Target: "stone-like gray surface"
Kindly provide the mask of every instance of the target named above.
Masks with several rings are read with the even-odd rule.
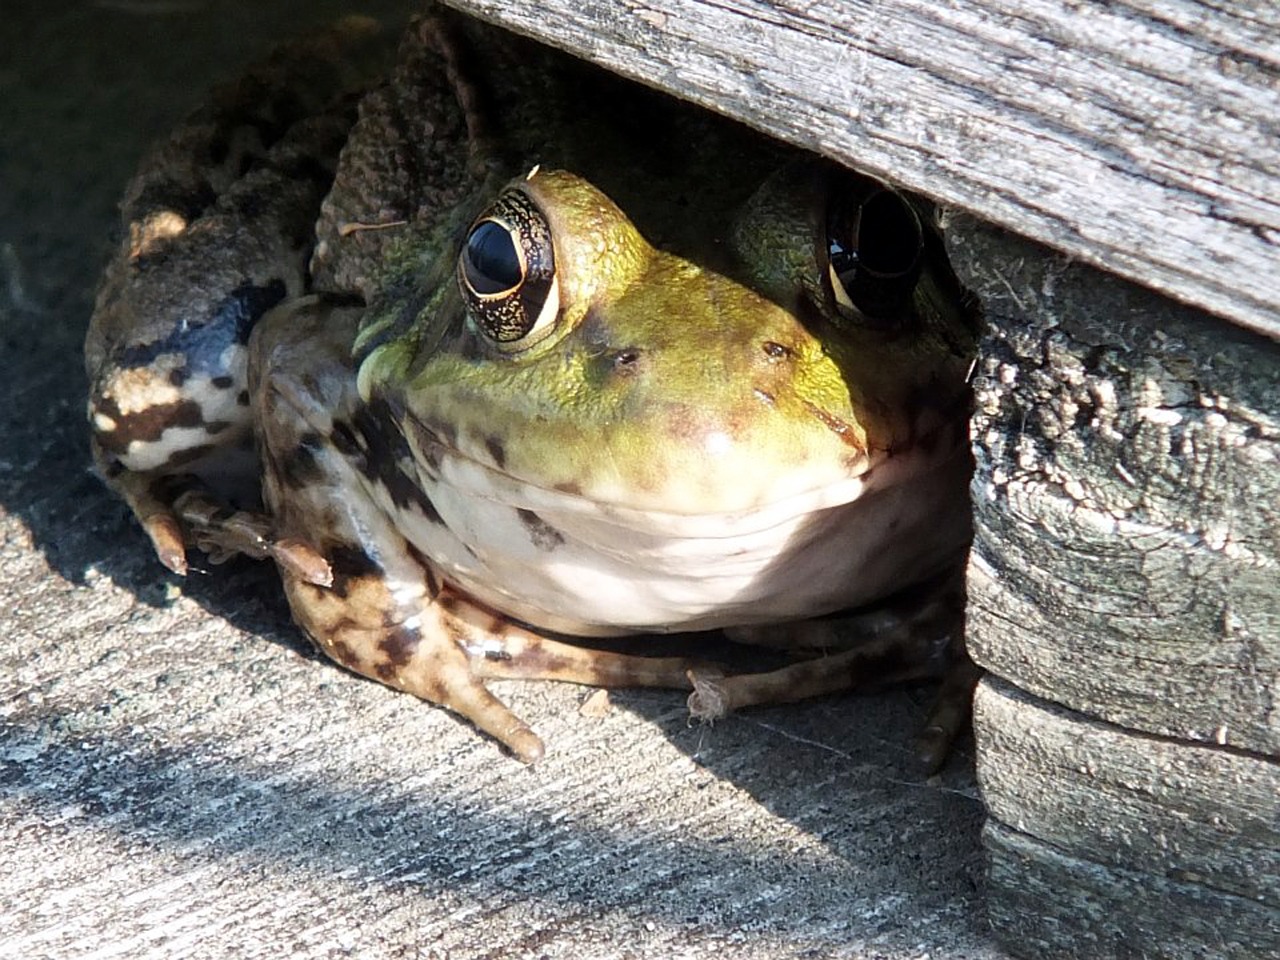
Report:
[[[680,693],[618,692],[603,719],[578,713],[588,691],[549,685],[505,685],[501,691],[549,740],[550,754],[536,770],[521,767],[445,713],[346,674],[314,655],[291,627],[268,571],[250,566],[196,571],[184,581],[164,574],[134,524],[87,470],[80,349],[95,274],[108,249],[116,198],[143,144],[193,104],[210,78],[228,74],[298,22],[332,17],[338,4],[197,2],[12,2],[0,20],[0,423],[0,957],[705,957],[996,958],[983,917],[978,803],[967,746],[939,779],[923,782],[910,764],[909,743],[932,691],[905,691],[753,712],[708,728],[688,725]]]

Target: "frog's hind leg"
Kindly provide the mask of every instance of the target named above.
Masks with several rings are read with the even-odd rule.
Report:
[[[711,675],[720,671],[707,661],[681,657],[662,657],[618,653],[553,639],[508,623],[504,629],[491,621],[490,636],[498,640],[497,644],[481,648],[474,669],[478,675],[493,679],[553,680],[601,687],[651,687],[671,689],[693,689],[695,675]],[[501,617],[473,604],[478,616]]]
[[[85,343],[92,453],[98,473],[123,497],[148,534],[160,560],[175,573],[186,573],[186,546],[204,537],[218,555],[259,550],[271,532],[249,514],[199,530],[199,516],[220,513],[233,500],[249,506],[257,497],[257,468],[245,374],[248,336],[259,318],[281,301],[305,293],[316,218],[355,113],[348,91],[364,85],[364,65],[379,42],[372,24],[352,18],[313,36],[284,46],[241,79],[214,92],[210,101],[149,152],[127,189],[122,205],[124,235],[103,276]]]
[[[972,697],[981,671],[969,658],[964,646],[963,567],[958,567],[903,595],[895,602],[868,612],[769,626],[725,631],[738,642],[816,652],[813,657],[767,672],[722,676],[692,672],[694,691],[688,699],[691,716],[713,721],[745,707],[792,702],[859,688],[866,689],[924,680],[942,681],[922,731],[916,737],[915,748],[922,767],[931,772],[941,768],[955,739],[968,726]]]

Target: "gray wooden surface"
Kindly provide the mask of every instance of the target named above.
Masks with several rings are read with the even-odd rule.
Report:
[[[1275,699],[1280,677],[1280,346],[963,215],[951,216],[946,240],[959,276],[981,297],[988,323],[975,372],[975,542],[969,570],[968,638],[972,656],[992,673],[979,692],[975,722],[990,855],[990,916],[1013,950],[1025,957],[1267,958],[1280,950],[1280,718]]]
[[[992,858],[990,906],[998,928],[1015,934],[1020,955],[1091,958],[1132,955],[1148,958],[1256,958],[1280,955],[1280,781],[1274,760],[1156,738],[1135,738],[1130,732],[1035,700],[1002,681],[984,682],[974,707],[981,747],[979,773],[990,814],[985,839]]]
[[[974,213],[1070,254],[1277,337],[1280,331],[1280,5],[1269,2],[1226,4],[1189,0],[1131,0],[1103,4],[1056,0],[646,0],[544,0],[533,5],[494,0],[447,0],[450,4],[589,57],[623,73],[747,120],[760,128]]]
[[[965,216],[956,216],[948,232],[949,249],[964,281],[982,298],[990,326],[975,372],[977,477],[973,486],[976,532],[970,581],[971,649],[986,666],[1030,692],[1100,718],[1150,733],[1280,756],[1280,713],[1274,705],[1280,682],[1280,344],[1244,331],[1225,328],[1213,319],[1086,266],[1046,255],[1042,249]]]

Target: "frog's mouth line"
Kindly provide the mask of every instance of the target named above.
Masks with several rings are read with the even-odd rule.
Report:
[[[519,476],[499,465],[461,450],[452,431],[436,431],[411,415],[408,436],[419,485],[429,499],[437,499],[443,486],[452,499],[473,497],[491,501],[517,511],[589,518],[619,527],[679,538],[709,538],[738,536],[748,531],[765,531],[832,508],[846,506],[873,493],[904,484],[946,468],[958,454],[967,454],[967,446],[943,443],[945,425],[905,451],[882,451],[871,456],[864,452],[846,461],[841,474],[822,484],[774,498],[765,498],[742,509],[681,511],[625,502],[588,493],[576,483],[550,485]],[[498,461],[490,444],[489,456]]]
[[[833,433],[843,442],[853,448],[863,450],[865,456],[864,443],[859,441],[853,425],[847,421],[814,404],[808,400],[804,400],[803,405],[807,412]]]

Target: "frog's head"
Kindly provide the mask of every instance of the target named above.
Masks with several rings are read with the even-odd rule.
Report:
[[[739,514],[788,503],[805,512],[852,499],[915,464],[925,467],[953,454],[967,411],[966,375],[973,351],[973,318],[946,263],[927,209],[875,181],[814,161],[788,165],[733,214],[663,227],[660,218],[627,215],[599,189],[572,173],[539,169],[502,187],[442,257],[433,249],[410,251],[406,258],[430,281],[373,314],[362,344],[361,394],[389,400],[427,480],[461,484],[448,474],[465,463],[469,486],[499,477],[505,489],[556,491],[600,507],[684,516]],[[652,245],[636,223],[664,232],[672,241]],[[695,202],[686,217],[704,216]]]

